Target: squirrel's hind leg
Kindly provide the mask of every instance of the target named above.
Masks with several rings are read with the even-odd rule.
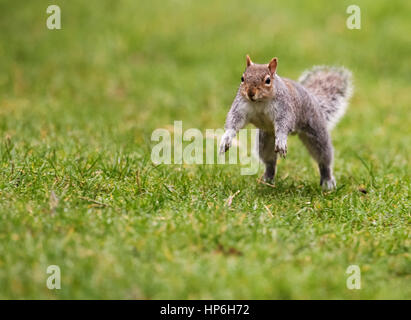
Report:
[[[324,190],[330,190],[336,188],[336,182],[332,172],[333,153],[333,149],[330,136],[326,128],[325,128],[312,134],[306,133],[300,133],[299,136],[301,140],[307,148],[312,157],[316,160],[318,164],[321,177],[320,184]]]
[[[277,153],[273,150],[275,150],[275,138],[274,133],[267,132],[260,129],[259,128],[257,137],[258,141],[258,148],[259,156],[265,165],[264,181],[271,183],[274,179],[276,171]]]

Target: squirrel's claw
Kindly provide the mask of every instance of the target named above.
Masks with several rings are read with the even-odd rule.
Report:
[[[276,141],[275,145],[275,149],[274,151],[279,154],[282,158],[286,158],[287,152],[287,144],[283,142],[279,141]]]
[[[231,146],[231,140],[230,136],[226,135],[222,135],[224,136],[222,137],[219,149],[219,154],[224,154]]]

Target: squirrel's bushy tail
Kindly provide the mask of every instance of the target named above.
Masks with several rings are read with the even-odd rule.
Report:
[[[345,68],[339,67],[316,66],[311,69],[304,72],[299,79],[299,82],[308,90],[317,97],[324,115],[327,121],[328,128],[331,129],[339,120],[344,114],[348,104],[348,101],[352,94],[352,87],[351,72]]]

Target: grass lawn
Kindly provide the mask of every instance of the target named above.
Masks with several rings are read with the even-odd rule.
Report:
[[[147,1],[55,0],[62,12],[62,30],[46,29],[46,9],[50,1],[5,1],[0,4],[0,298],[83,299],[117,298],[146,299],[240,299],[337,298],[352,299],[411,298],[410,182],[411,124],[410,118],[411,48],[411,1],[357,1],[362,13],[361,30],[350,30],[346,28],[347,7],[352,1],[221,1]],[[183,128],[213,129],[222,128],[245,66],[247,52],[255,62],[268,62],[274,55],[279,58],[278,74],[296,79],[304,69],[320,64],[343,65],[353,71],[356,90],[346,115],[334,131],[336,192],[321,192],[316,165],[296,137],[290,137],[287,160],[279,160],[277,180],[274,188],[256,182],[263,169],[255,176],[240,175],[240,165],[153,165],[150,159],[153,129],[171,127],[174,120],[183,120]],[[361,290],[347,290],[345,271],[350,264],[361,268]],[[48,265],[58,265],[61,270],[61,290],[49,290],[46,286]],[[231,205],[226,200],[234,194]]]

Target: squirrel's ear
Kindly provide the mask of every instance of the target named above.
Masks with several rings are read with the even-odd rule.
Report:
[[[253,64],[253,63],[250,58],[248,54],[246,57],[246,63],[247,67],[248,67]]]
[[[269,69],[271,74],[274,74],[276,71],[278,62],[278,58],[276,57],[274,57],[270,62],[268,66]]]

